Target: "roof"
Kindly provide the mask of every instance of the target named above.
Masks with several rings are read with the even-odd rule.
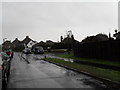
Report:
[[[113,35],[120,35],[120,32],[117,33]]]
[[[12,43],[13,44],[20,44],[21,43],[18,39],[17,37]]]
[[[26,38],[21,42],[24,44],[28,44],[31,40],[27,35]]]
[[[114,34],[113,36],[117,38],[120,38],[120,30],[119,32]]]

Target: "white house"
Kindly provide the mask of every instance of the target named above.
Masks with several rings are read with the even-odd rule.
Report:
[[[27,47],[32,48],[32,46],[36,44],[38,42],[34,41],[31,40],[27,45]]]

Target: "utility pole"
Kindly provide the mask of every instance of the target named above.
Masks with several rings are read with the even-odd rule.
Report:
[[[71,48],[71,41],[72,31],[70,30],[68,31],[67,32],[67,46],[68,54],[70,54]]]

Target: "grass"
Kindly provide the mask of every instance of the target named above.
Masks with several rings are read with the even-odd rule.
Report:
[[[70,67],[78,70],[81,71],[87,72],[93,75],[104,78],[109,79],[116,82],[120,83],[120,76],[119,78],[120,74],[120,71],[116,71],[108,69],[106,69],[98,68],[86,65],[79,64],[75,63],[68,62],[60,59],[50,58],[46,58],[47,61],[51,61],[52,62],[57,63]]]
[[[103,64],[115,66],[120,66],[120,62],[116,61],[111,61],[99,59],[94,59],[82,58],[73,56],[73,54],[67,55],[69,54],[65,54],[63,55],[58,55],[58,57],[68,58],[73,59],[74,59],[82,61],[94,63]]]

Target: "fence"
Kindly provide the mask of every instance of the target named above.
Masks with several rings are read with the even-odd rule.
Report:
[[[73,48],[74,54],[75,56],[80,57],[91,58],[100,59],[113,60],[117,60],[118,61],[119,60],[120,62],[120,40],[109,40],[107,41],[94,42],[88,43],[80,43],[74,44]]]

